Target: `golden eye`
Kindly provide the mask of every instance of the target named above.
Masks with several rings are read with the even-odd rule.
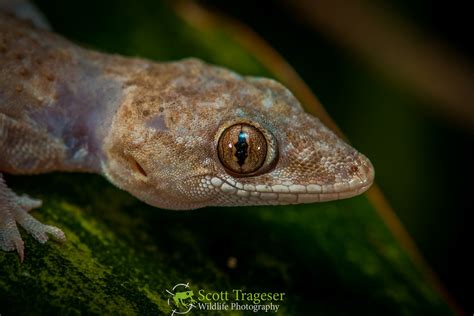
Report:
[[[243,175],[252,174],[261,168],[265,163],[267,156],[267,142],[265,137],[261,131],[255,127],[244,123],[233,125],[224,130],[219,139],[218,144],[218,155],[221,162],[229,171]]]

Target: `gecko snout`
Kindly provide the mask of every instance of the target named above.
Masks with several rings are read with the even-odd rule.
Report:
[[[374,180],[375,174],[374,168],[372,164],[368,158],[362,154],[358,153],[358,163],[351,166],[350,168],[350,172],[352,176],[349,182],[349,189],[347,192],[347,197],[355,196],[364,192],[371,186]]]

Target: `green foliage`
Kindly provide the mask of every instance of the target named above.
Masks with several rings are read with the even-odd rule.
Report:
[[[278,313],[284,315],[336,315],[347,314],[440,315],[453,314],[447,304],[390,232],[366,196],[328,203],[282,207],[212,208],[189,212],[176,212],[152,208],[114,187],[98,176],[73,174],[54,174],[31,177],[8,177],[7,182],[18,192],[24,192],[44,200],[44,207],[33,213],[41,221],[61,227],[69,238],[66,244],[50,242],[42,246],[25,234],[26,258],[22,265],[14,253],[0,253],[0,314],[140,314],[171,315],[165,290],[181,282],[189,282],[193,287],[219,291],[235,288],[264,292],[286,292],[287,297]],[[247,74],[271,76],[271,72],[220,28],[204,32],[194,28],[177,17],[171,9],[157,1],[147,1],[141,6],[129,1],[103,1],[99,7],[92,1],[71,2],[47,1],[39,3],[57,31],[79,42],[103,50],[163,60],[193,56],[226,66]],[[236,266],[227,264],[230,258],[236,259]],[[200,315],[196,310],[190,315]]]

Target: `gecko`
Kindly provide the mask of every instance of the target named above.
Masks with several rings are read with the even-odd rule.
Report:
[[[18,195],[7,186],[1,174],[31,175],[55,171],[93,173],[102,175],[116,186],[148,204],[163,209],[186,210],[212,206],[278,205],[322,202],[353,197],[366,191],[373,183],[374,169],[369,159],[345,142],[316,118],[306,112],[292,93],[281,84],[271,79],[240,75],[233,71],[192,58],[171,62],[161,62],[103,53],[81,47],[52,32],[44,20],[0,12],[0,248],[5,251],[17,251],[22,262],[24,258],[24,244],[18,226],[22,228],[42,244],[50,238],[65,242],[66,237],[60,228],[42,223],[33,217],[30,211],[41,206],[43,201],[24,195]]]

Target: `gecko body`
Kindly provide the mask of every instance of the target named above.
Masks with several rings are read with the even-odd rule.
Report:
[[[82,48],[53,33],[12,16],[0,13],[0,244],[3,250],[17,250],[23,259],[23,243],[18,230],[20,224],[40,242],[46,242],[49,234],[62,241],[66,238],[60,229],[37,222],[28,211],[41,205],[41,201],[17,195],[6,186],[1,174],[34,174],[55,171],[99,173],[120,188],[129,192],[144,202],[161,208],[182,210],[213,206],[271,205],[319,202],[351,197],[366,191],[372,183],[374,175],[373,167],[368,159],[343,141],[314,117],[305,112],[290,91],[274,80],[241,76],[229,70],[192,59],[163,63],[100,53]]]

